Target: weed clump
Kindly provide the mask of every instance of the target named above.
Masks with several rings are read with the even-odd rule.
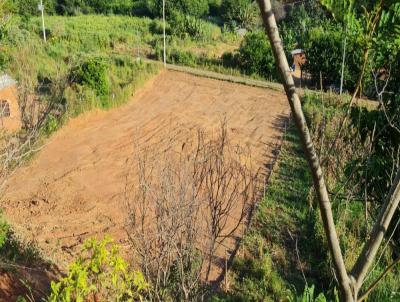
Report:
[[[70,301],[100,301],[105,299],[108,301],[133,301],[142,300],[149,286],[140,272],[130,271],[127,264],[120,255],[119,249],[117,245],[113,244],[111,238],[106,238],[100,242],[93,238],[85,242],[83,251],[80,257],[70,266],[68,275],[58,282],[52,282],[51,287],[51,293],[48,300],[49,302]]]
[[[80,64],[79,66],[72,70],[71,76],[71,80],[81,85],[85,85],[91,88],[96,92],[98,96],[102,96],[107,95],[110,89],[110,85],[106,75],[107,67],[105,63],[99,58],[92,57],[88,59]]]

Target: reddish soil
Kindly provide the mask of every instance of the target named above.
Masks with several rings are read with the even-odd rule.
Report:
[[[46,295],[50,287],[50,282],[59,274],[44,266],[36,266],[33,268],[28,268],[22,266],[18,267],[10,267],[6,269],[0,269],[0,301],[5,302],[17,301],[19,297],[30,298],[26,301],[41,301],[41,298]]]
[[[193,135],[193,131],[199,127],[207,132],[215,132],[224,116],[227,121],[228,133],[232,141],[249,147],[255,164],[261,167],[269,163],[273,155],[273,147],[279,140],[284,122],[287,118],[289,110],[285,96],[280,92],[198,77],[178,72],[164,71],[152,81],[126,105],[106,112],[92,112],[76,118],[49,139],[43,149],[30,164],[19,169],[9,181],[1,203],[7,218],[18,233],[28,240],[35,240],[46,256],[63,269],[80,249],[80,244],[84,239],[98,235],[109,234],[123,245],[128,245],[124,227],[126,223],[127,213],[124,197],[125,178],[131,168],[127,164],[137,146],[157,149],[159,153],[172,143],[181,146]]]

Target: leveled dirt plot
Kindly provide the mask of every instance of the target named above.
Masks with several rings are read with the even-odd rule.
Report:
[[[95,112],[75,119],[52,137],[31,164],[17,171],[9,183],[1,204],[9,221],[14,224],[16,230],[28,239],[35,240],[49,258],[64,268],[79,249],[80,244],[84,239],[97,235],[109,234],[123,245],[129,246],[124,227],[127,221],[127,210],[124,193],[126,178],[132,168],[131,161],[138,147],[161,153],[172,145],[180,148],[190,139],[199,127],[207,132],[216,132],[221,121],[226,117],[228,134],[233,142],[250,148],[254,165],[268,169],[267,165],[273,157],[273,149],[279,138],[289,111],[284,95],[280,92],[198,77],[178,72],[164,71],[150,83],[126,105],[108,112]]]

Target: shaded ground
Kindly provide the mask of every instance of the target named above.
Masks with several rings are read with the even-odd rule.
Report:
[[[47,257],[64,269],[79,249],[84,239],[98,235],[109,234],[122,244],[128,246],[125,229],[127,211],[124,196],[125,179],[130,168],[127,163],[133,156],[137,146],[151,148],[156,152],[161,152],[172,144],[181,146],[192,137],[194,131],[200,127],[207,132],[215,131],[223,118],[227,120],[228,133],[233,142],[248,146],[251,151],[254,163],[260,167],[267,164],[273,156],[274,144],[278,142],[283,122],[287,118],[289,109],[284,95],[280,92],[198,77],[174,71],[164,71],[152,81],[125,106],[106,112],[92,112],[71,121],[68,125],[51,137],[42,151],[29,165],[20,169],[9,182],[2,200],[5,215],[18,233],[29,240],[35,240]]]
[[[39,267],[29,268],[20,266],[22,267],[9,267],[5,269],[3,268],[0,269],[0,301],[4,301],[6,302],[17,301],[19,297],[23,297],[33,299],[39,301],[41,297],[46,296],[50,287],[51,280],[57,277],[57,273],[46,267]]]

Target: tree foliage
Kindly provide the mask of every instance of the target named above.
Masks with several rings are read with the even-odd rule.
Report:
[[[340,29],[341,28],[333,27],[330,29],[314,28],[310,30],[308,40],[304,43],[307,51],[307,62],[304,68],[308,71],[314,80],[319,81],[321,74],[324,87],[334,84],[339,85],[341,74],[341,65],[343,45],[343,35]],[[355,89],[357,78],[361,71],[362,61],[362,48],[359,41],[355,38],[348,40],[347,49],[348,54],[344,70],[344,87],[352,91]]]
[[[4,29],[9,20],[11,8],[10,1],[8,0],[0,0],[0,40],[2,37],[2,32]]]
[[[242,68],[246,73],[251,74],[257,74],[264,77],[269,78],[276,78],[276,69],[271,47],[269,42],[262,31],[256,31],[246,35],[240,47],[239,52],[239,60]]]

